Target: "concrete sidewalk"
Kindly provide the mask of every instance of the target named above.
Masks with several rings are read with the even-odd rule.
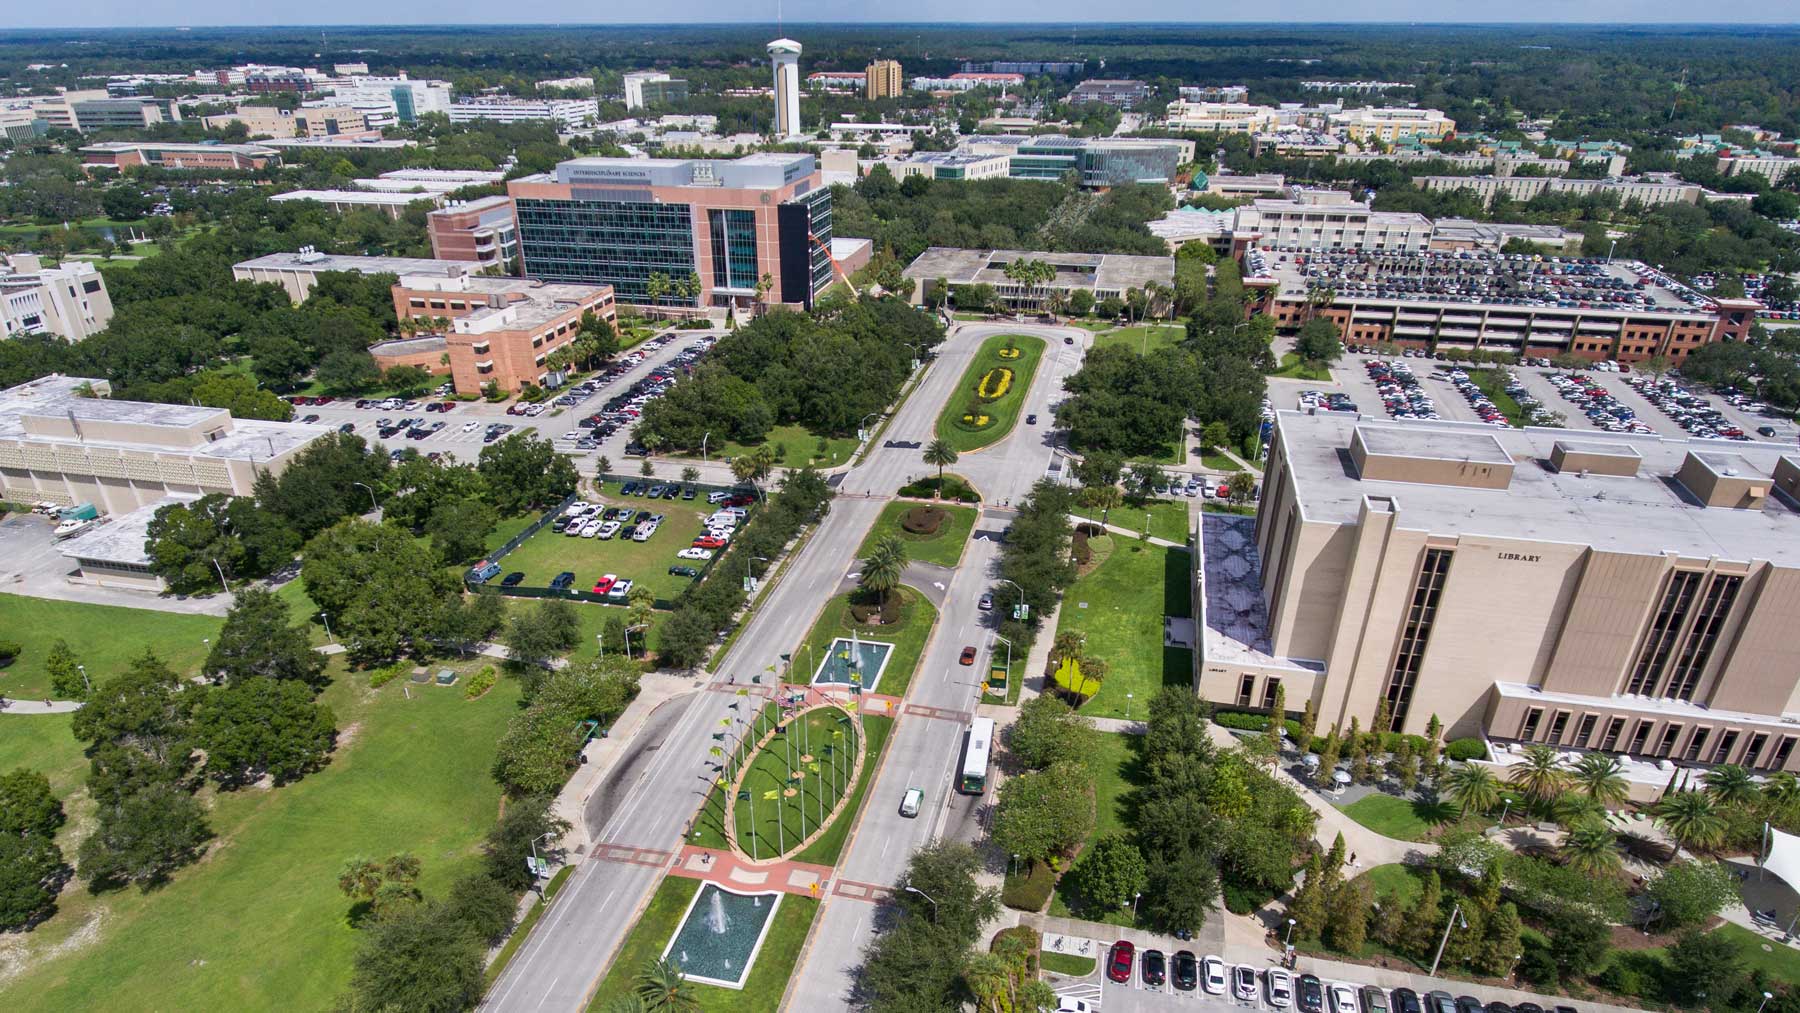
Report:
[[[83,705],[82,701],[25,700],[0,696],[0,714],[35,715],[67,713],[80,709]]]

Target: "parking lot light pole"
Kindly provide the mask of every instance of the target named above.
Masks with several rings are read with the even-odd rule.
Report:
[[[1292,931],[1296,924],[1296,919],[1288,917],[1286,933],[1284,939],[1284,946],[1291,944]]]
[[[766,563],[772,561],[766,557],[747,556],[745,560],[746,568],[746,593],[750,593],[749,583],[752,578],[751,569],[751,565],[753,561],[761,561]]]
[[[1022,587],[1015,582],[1005,578],[999,578],[998,583],[1008,584],[1014,587],[1018,592],[1021,611],[1025,604],[1025,598]]]
[[[355,486],[361,487],[368,491],[371,498],[371,512],[379,512],[379,506],[373,489],[368,484],[358,481],[351,483]]]
[[[77,667],[84,681],[84,686],[90,695],[92,689],[91,682],[88,677],[84,665],[77,663]]]
[[[553,835],[556,831],[548,831],[531,840],[532,862],[532,870],[534,878],[533,884],[539,894],[540,900],[544,899],[543,890],[541,883],[542,877],[540,872],[541,862],[538,856],[536,846],[537,842]]]
[[[335,638],[331,630],[327,613],[322,611],[319,615],[324,623],[329,639],[335,643]]]
[[[596,633],[596,637],[598,654],[600,658],[604,658],[604,648],[603,633]]]
[[[1139,893],[1134,893],[1132,905],[1132,914],[1135,923],[1138,902],[1141,896],[1141,892]]]
[[[1462,918],[1460,911],[1460,901],[1458,901],[1453,908],[1451,916],[1447,921],[1445,929],[1440,940],[1428,977],[1435,977],[1449,935],[1454,925],[1460,920],[1463,928],[1468,929],[1466,919]]]
[[[1504,800],[1503,812],[1499,822],[1499,826],[1503,827],[1507,815],[1513,800],[1509,797],[1505,797]]]
[[[938,903],[931,897],[923,891],[909,884],[903,887],[906,892],[917,894],[932,904],[933,914],[933,923],[935,924],[937,920],[938,908]],[[1134,899],[1134,912],[1135,910],[1135,897]]]
[[[703,463],[707,463],[707,444],[710,437],[710,430],[703,435],[702,450]]]

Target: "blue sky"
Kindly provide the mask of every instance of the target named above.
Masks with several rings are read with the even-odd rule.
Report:
[[[1098,11],[1109,21],[1279,22],[1370,21],[1491,22],[1500,17],[1512,21],[1586,23],[1794,23],[1800,20],[1800,4],[1792,0],[1737,0],[1722,7],[1685,0],[1430,0],[1266,0],[1253,4],[1198,4],[1168,0],[987,0],[975,5],[962,0],[918,0],[900,5],[892,0],[783,0],[783,14],[788,21],[877,22],[899,18],[920,22],[1094,22]],[[59,0],[53,3],[14,0],[6,18],[7,27],[341,24],[494,23],[640,23],[774,21],[777,0],[679,0],[642,6],[584,0],[529,0],[521,4],[488,0],[441,0],[428,4],[372,4],[365,0],[310,0],[306,4],[269,0]]]

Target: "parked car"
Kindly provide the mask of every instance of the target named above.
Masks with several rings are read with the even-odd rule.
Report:
[[[341,433],[353,433],[355,429],[355,422],[345,422],[338,427],[338,431]]]
[[[1423,1006],[1417,993],[1408,988],[1402,987],[1393,990],[1390,996],[1391,1008],[1392,1013],[1423,1013]]]
[[[693,567],[682,565],[674,565],[668,568],[668,574],[678,576],[690,578],[696,578],[700,576],[700,571]]]
[[[1223,960],[1215,955],[1209,955],[1201,961],[1201,985],[1207,993],[1217,995],[1224,994],[1227,987],[1227,969]]]
[[[626,601],[634,582],[626,577],[615,582],[606,594],[610,601]]]
[[[1458,1013],[1455,998],[1447,992],[1439,990],[1432,990],[1425,996],[1426,1006],[1426,1013]]]
[[[556,576],[551,582],[549,586],[552,591],[562,591],[567,590],[572,586],[575,576],[574,572],[570,571],[563,571]]]
[[[1329,1002],[1331,1013],[1359,1013],[1356,990],[1347,984],[1335,983],[1328,990]]]
[[[1455,1007],[1458,1013],[1484,1013],[1484,1006],[1481,1001],[1472,996],[1464,995],[1455,998]],[[1574,1013],[1573,1009],[1569,1009],[1567,1013]]]
[[[1386,991],[1377,986],[1370,985],[1362,988],[1359,993],[1362,1013],[1389,1013],[1388,997]]]
[[[962,651],[960,657],[960,664],[964,666],[970,666],[974,663],[977,653],[977,648],[973,646],[965,646]]]
[[[899,814],[906,818],[915,818],[919,813],[922,804],[923,796],[922,788],[910,787],[905,790],[899,809]]]
[[[469,572],[470,579],[478,583],[484,583],[500,573],[501,569],[497,563],[485,561],[472,568]]]
[[[592,593],[599,595],[603,595],[607,594],[618,580],[617,576],[613,574],[605,574],[593,585]]]
[[[1108,978],[1116,983],[1129,984],[1135,953],[1135,947],[1130,941],[1118,940],[1109,949],[1106,970]]]
[[[1179,950],[1174,953],[1171,960],[1170,974],[1173,987],[1180,991],[1193,991],[1198,983],[1199,973],[1198,961],[1191,950]]]
[[[1311,974],[1304,974],[1298,978],[1298,1006],[1302,1013],[1323,1013],[1325,1000],[1322,981],[1316,976]]]
[[[693,547],[712,550],[724,549],[727,540],[715,535],[707,534],[695,538],[692,543]]]
[[[521,571],[514,571],[506,575],[501,582],[503,587],[513,587],[522,583],[525,577],[525,573]]]
[[[681,550],[676,554],[679,559],[694,560],[709,560],[714,556],[714,551],[695,547],[691,547],[686,549]]]
[[[1255,1002],[1258,992],[1255,969],[1246,965],[1237,965],[1232,970],[1233,993],[1236,999],[1245,1002]]]
[[[1142,955],[1140,962],[1140,977],[1145,985],[1151,987],[1160,987],[1166,982],[1166,961],[1163,953],[1156,949],[1147,949]]]
[[[991,611],[993,607],[993,600],[991,595],[983,594],[978,601],[978,609],[982,611]]]
[[[1281,1009],[1285,1009],[1291,1006],[1293,999],[1293,977],[1288,971],[1278,968],[1265,971],[1265,983],[1268,1002],[1271,1006]]]

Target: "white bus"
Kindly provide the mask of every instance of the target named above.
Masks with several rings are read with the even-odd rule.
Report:
[[[995,726],[992,718],[978,717],[973,720],[967,732],[963,764],[957,790],[962,793],[972,795],[981,795],[985,789]]]

